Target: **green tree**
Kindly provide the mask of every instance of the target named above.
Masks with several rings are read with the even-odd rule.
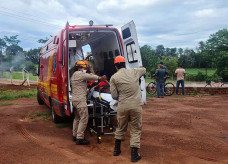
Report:
[[[48,38],[44,39],[40,39],[36,42],[44,44],[45,43],[48,41]]]
[[[188,49],[187,47],[184,51],[184,55],[186,55],[190,56],[195,53],[193,49]]]
[[[199,44],[198,48],[199,52],[203,52],[206,51],[206,44],[202,41],[200,41]]]
[[[183,54],[184,50],[181,48],[179,48],[178,51],[178,56],[184,55]]]
[[[24,66],[26,70],[30,72],[35,72],[33,71],[37,70],[37,64],[35,64],[32,62],[27,60],[24,62]]]
[[[170,56],[173,57],[178,57],[177,50],[177,48],[171,48],[170,51]]]
[[[38,64],[39,60],[39,56],[40,52],[41,49],[39,48],[36,48],[28,50],[25,54],[25,59],[28,61],[30,61],[35,64]]]
[[[188,56],[186,55],[181,55],[178,59],[178,64],[181,65],[183,66],[181,67],[188,68],[189,68],[188,61]]]
[[[166,47],[168,48],[165,48],[165,56],[170,56],[170,48]]]
[[[15,36],[9,36],[11,37],[5,36],[4,37],[5,45],[6,49],[5,47],[5,52],[6,56],[16,56],[18,53],[23,52],[23,48],[18,45],[19,42],[20,44],[20,40],[17,39],[18,35],[13,35]]]
[[[182,65],[184,68],[191,68],[194,64],[195,62],[194,57],[195,53],[194,50],[190,49],[185,49],[182,53],[178,59],[178,64]]]
[[[41,43],[43,44],[46,43],[49,39],[50,38],[53,36],[51,34],[49,38],[47,37],[44,39],[40,39],[36,42]]]
[[[18,35],[13,35],[15,36],[9,36],[11,37],[5,36],[4,35],[4,39],[8,46],[13,45],[18,45],[19,42],[20,44],[20,40],[17,39]]]
[[[19,55],[17,54],[23,52],[23,48],[20,47],[20,46],[12,44],[13,45],[7,46],[6,51],[6,56],[14,56]]]
[[[224,81],[228,81],[228,63],[227,65],[228,57],[228,51],[220,51],[218,54],[219,57],[218,57],[216,62],[217,72],[218,75],[223,78]]]
[[[6,43],[4,39],[0,38],[0,54],[3,54],[3,50],[6,48]]]
[[[150,73],[151,76],[155,71],[157,66],[157,64],[158,59],[157,55],[156,55],[154,50],[148,45],[145,45],[140,48],[140,49],[142,60],[143,66],[148,70],[146,71]]]
[[[3,61],[4,57],[3,52],[4,54],[4,50],[6,47],[6,43],[4,39],[0,38],[0,63]]]
[[[228,51],[228,31],[227,29],[223,29],[218,31],[214,34],[212,34],[208,37],[210,38],[206,41],[206,50],[209,51],[215,52],[222,51]]]
[[[204,63],[202,55],[203,52],[198,52],[191,55],[192,59],[193,57],[193,62],[191,66],[193,68],[205,68],[203,67]]]
[[[164,57],[163,60],[165,67],[166,65],[167,70],[172,78],[172,80],[176,69],[178,66],[178,58],[176,57],[172,57],[168,56],[170,57]]]
[[[165,51],[164,56],[168,56],[177,57],[178,56],[177,52],[177,48],[167,48],[169,47],[165,48]]]
[[[158,45],[156,48],[155,52],[159,59],[160,58],[161,59],[163,55],[164,57],[165,53],[165,49],[163,45]]]

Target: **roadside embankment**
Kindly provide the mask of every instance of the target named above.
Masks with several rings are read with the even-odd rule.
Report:
[[[208,88],[202,87],[185,87],[185,94],[188,95],[203,94],[208,94],[212,95],[219,94],[228,94],[228,87],[206,87]],[[179,87],[178,92],[179,93],[181,93],[181,87]]]

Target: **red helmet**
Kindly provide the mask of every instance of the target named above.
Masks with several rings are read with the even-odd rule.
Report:
[[[125,58],[122,56],[117,56],[114,61],[114,64],[124,62],[125,64]]]

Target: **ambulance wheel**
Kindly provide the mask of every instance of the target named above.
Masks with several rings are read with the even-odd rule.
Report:
[[[52,118],[54,123],[60,123],[62,119],[61,118],[61,117],[57,115],[53,107],[53,105],[51,105]]]
[[[44,102],[41,98],[38,92],[37,93],[37,100],[39,105],[43,105],[44,103]]]

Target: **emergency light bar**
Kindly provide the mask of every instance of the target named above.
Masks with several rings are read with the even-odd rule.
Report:
[[[89,25],[78,25],[68,26],[73,28],[78,27],[90,27],[94,26],[94,27],[107,26],[105,27],[113,26],[113,24],[97,25],[93,25],[93,21],[91,20],[89,21]]]
[[[113,26],[113,24],[108,24],[104,25],[92,25],[94,26],[86,25],[78,25],[68,26],[72,28],[83,27],[94,27],[107,26],[105,27]]]

